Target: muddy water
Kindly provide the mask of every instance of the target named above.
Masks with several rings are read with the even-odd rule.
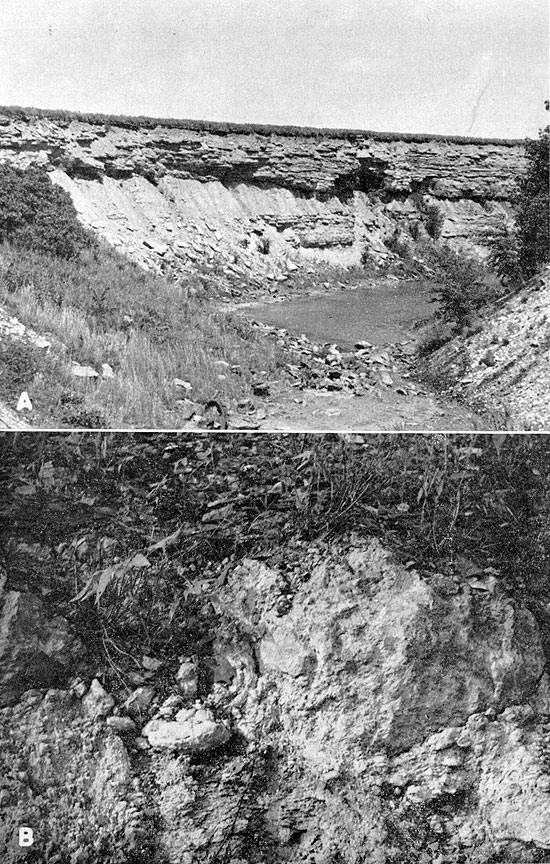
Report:
[[[400,342],[415,336],[415,324],[433,314],[435,307],[429,292],[421,291],[418,283],[389,280],[380,280],[366,283],[357,287],[321,295],[292,298],[279,303],[268,302],[253,304],[242,310],[248,316],[272,326],[284,328],[295,334],[304,334],[311,340],[321,343],[335,343],[345,350],[353,349],[354,343],[365,340],[375,345]]]

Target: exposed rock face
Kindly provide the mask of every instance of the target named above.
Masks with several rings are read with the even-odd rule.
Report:
[[[211,690],[195,708],[181,707],[182,694],[170,696],[142,731],[153,747],[135,738],[140,757],[131,765],[125,747],[112,728],[132,738],[131,726],[86,717],[85,706],[63,691],[27,693],[19,705],[0,712],[1,755],[18,750],[18,762],[0,793],[12,827],[21,817],[40,826],[53,854],[65,829],[74,855],[82,848],[90,860],[121,861],[141,849],[148,824],[149,859],[179,864],[204,864],[216,860],[253,864],[263,861],[302,864],[378,864],[539,861],[550,843],[550,689],[538,626],[532,615],[505,594],[496,578],[480,589],[443,579],[426,581],[412,569],[397,565],[377,541],[352,540],[345,548],[306,551],[302,569],[291,578],[257,561],[244,561],[232,571],[218,598],[220,626],[213,645]],[[62,766],[73,787],[93,806],[85,811],[58,786]],[[42,796],[48,797],[47,825],[41,811]],[[140,788],[155,790],[147,802]],[[10,826],[1,838],[9,846]],[[94,819],[103,827],[94,835]]]
[[[20,166],[42,165],[54,170],[53,178],[69,190],[84,222],[140,262],[159,269],[168,263],[193,269],[195,261],[216,255],[244,273],[282,275],[289,258],[316,257],[335,263],[358,264],[365,249],[376,261],[388,254],[383,243],[397,228],[418,220],[425,205],[436,202],[444,215],[443,237],[451,241],[470,244],[479,249],[484,238],[511,218],[510,202],[516,179],[525,165],[523,146],[494,143],[469,144],[440,141],[381,141],[362,133],[344,137],[221,133],[164,127],[136,129],[34,118],[7,120],[0,128],[0,160]],[[253,235],[264,232],[271,245],[270,261],[265,261]]]
[[[194,753],[212,749],[228,741],[230,737],[230,731],[227,724],[223,721],[216,721],[211,711],[202,707],[181,709],[173,721],[158,719],[151,720],[143,729],[143,733],[153,747],[160,749],[164,748],[185,753]]]
[[[157,182],[165,174],[182,179],[219,180],[227,184],[242,182],[255,186],[273,186],[307,194],[326,196],[355,191],[382,191],[402,195],[421,190],[440,198],[458,198],[506,200],[510,198],[515,174],[522,159],[522,147],[499,144],[459,144],[437,140],[420,143],[411,141],[380,141],[361,135],[352,138],[304,137],[298,135],[220,134],[159,126],[134,130],[112,126],[29,118],[25,120],[13,120],[0,128],[0,143],[5,159],[24,165],[46,162],[66,170],[71,176],[98,179],[108,176],[120,179],[140,175]]]

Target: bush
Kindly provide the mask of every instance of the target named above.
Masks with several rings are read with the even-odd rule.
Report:
[[[490,253],[488,259],[489,264],[501,278],[504,285],[518,286],[522,283],[523,279],[522,269],[520,261],[520,249],[517,229],[512,227],[506,227],[502,233],[498,235],[489,242]]]
[[[429,205],[426,210],[426,229],[428,234],[435,240],[440,238],[444,221],[444,217],[440,209],[437,205]]]
[[[50,177],[42,170],[34,168],[24,171],[3,164],[0,168],[0,241],[9,240],[19,247],[67,259],[78,257],[82,250],[94,244],[92,236],[78,223],[76,211],[69,194],[51,182]]]
[[[408,262],[412,260],[412,253],[408,244],[404,241],[403,236],[399,229],[396,229],[393,235],[388,239],[384,241],[386,247],[391,252],[400,257],[403,261]]]
[[[425,250],[424,257],[435,271],[437,281],[434,292],[434,297],[440,303],[439,317],[460,327],[467,323],[475,312],[498,298],[502,293],[501,285],[490,280],[490,275],[485,267],[478,261],[462,253],[456,252],[446,245],[440,247],[430,247]]]
[[[421,234],[421,224],[419,220],[409,223],[409,232],[414,241],[419,241]]]
[[[424,331],[419,340],[418,347],[418,352],[420,356],[424,356],[436,350],[444,345],[451,339],[453,334],[450,326],[440,321],[437,321]]]

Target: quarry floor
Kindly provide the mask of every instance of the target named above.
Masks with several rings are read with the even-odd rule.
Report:
[[[442,398],[422,383],[414,382],[414,393],[410,388],[414,377],[414,358],[404,362],[399,358],[403,345],[413,350],[420,336],[419,325],[433,317],[435,306],[430,292],[412,280],[392,278],[369,279],[363,284],[286,298],[268,298],[231,306],[231,311],[272,327],[283,328],[296,337],[303,335],[314,344],[335,344],[343,351],[352,350],[357,343],[366,342],[390,353],[388,370],[392,384],[378,383],[359,395],[348,391],[330,391],[309,388],[297,390],[280,382],[263,404],[266,414],[260,428],[282,431],[358,429],[365,430],[458,431],[487,428],[487,421],[457,402]]]

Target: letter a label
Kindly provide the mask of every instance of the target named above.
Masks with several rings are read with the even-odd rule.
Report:
[[[16,409],[19,412],[25,409],[31,411],[32,409],[32,404],[28,394],[26,391],[23,391],[20,396],[17,404]]]

